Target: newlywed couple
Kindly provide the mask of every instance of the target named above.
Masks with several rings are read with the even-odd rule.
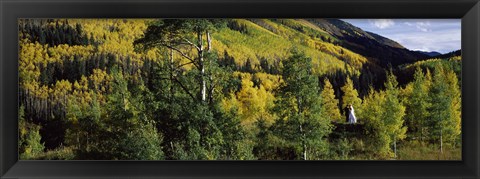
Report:
[[[355,124],[357,122],[357,118],[355,116],[353,106],[350,104],[348,104],[345,108],[345,110],[346,122],[350,124]]]

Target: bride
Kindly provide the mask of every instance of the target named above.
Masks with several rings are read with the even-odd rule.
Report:
[[[355,124],[357,121],[354,111],[354,109],[352,105],[350,104],[348,105],[349,111],[349,116],[348,120],[349,118],[348,123],[351,124]]]

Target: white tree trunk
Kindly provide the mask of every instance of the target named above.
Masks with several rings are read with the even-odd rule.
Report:
[[[303,148],[304,151],[303,152],[304,160],[308,160],[307,157],[307,147],[304,141],[304,147],[303,145],[304,149]]]
[[[443,152],[443,134],[441,129],[440,131],[440,150],[442,154]]]
[[[211,41],[212,40],[209,32],[207,30],[207,40],[208,44],[207,51],[210,52],[212,48]]]
[[[305,139],[306,141],[306,136],[304,131],[303,130],[302,125],[299,125],[300,135],[301,133],[302,139],[301,139],[303,150],[303,160],[307,160],[307,148],[306,143]]]
[[[210,84],[209,95],[208,94],[209,98],[209,102],[212,103],[213,101],[214,90],[213,77],[212,75],[209,75]],[[207,36],[207,52],[211,52],[212,48],[211,40],[212,40],[209,32],[208,31],[206,32]]]
[[[396,143],[396,137],[394,137],[394,157],[397,158],[397,154]]]
[[[206,101],[206,87],[205,74],[205,70],[203,52],[203,40],[202,33],[200,32],[197,33],[198,43],[198,48],[199,46],[198,54],[200,62],[199,65],[201,73],[201,93],[201,101],[204,102]]]

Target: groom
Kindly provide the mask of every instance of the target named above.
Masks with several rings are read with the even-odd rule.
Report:
[[[348,123],[349,121],[350,108],[350,104],[349,104],[345,106],[347,107],[344,108],[344,114],[346,118],[346,121],[344,121]]]

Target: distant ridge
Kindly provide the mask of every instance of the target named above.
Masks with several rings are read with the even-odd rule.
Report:
[[[422,53],[429,56],[429,57],[433,57],[437,56],[442,55],[441,53],[434,51],[427,52],[425,51],[415,51],[421,53]]]
[[[460,50],[453,51],[445,54],[441,54],[436,56],[433,57],[435,58],[442,58],[440,59],[445,58],[450,58],[456,56],[461,56],[461,50],[459,49]]]
[[[337,19],[309,19],[307,20],[316,25],[341,41],[340,45],[366,57],[375,61],[379,66],[385,67],[389,64],[394,65],[394,66],[412,62],[431,57],[427,54],[407,49],[395,41],[371,32],[367,32],[347,22]]]

